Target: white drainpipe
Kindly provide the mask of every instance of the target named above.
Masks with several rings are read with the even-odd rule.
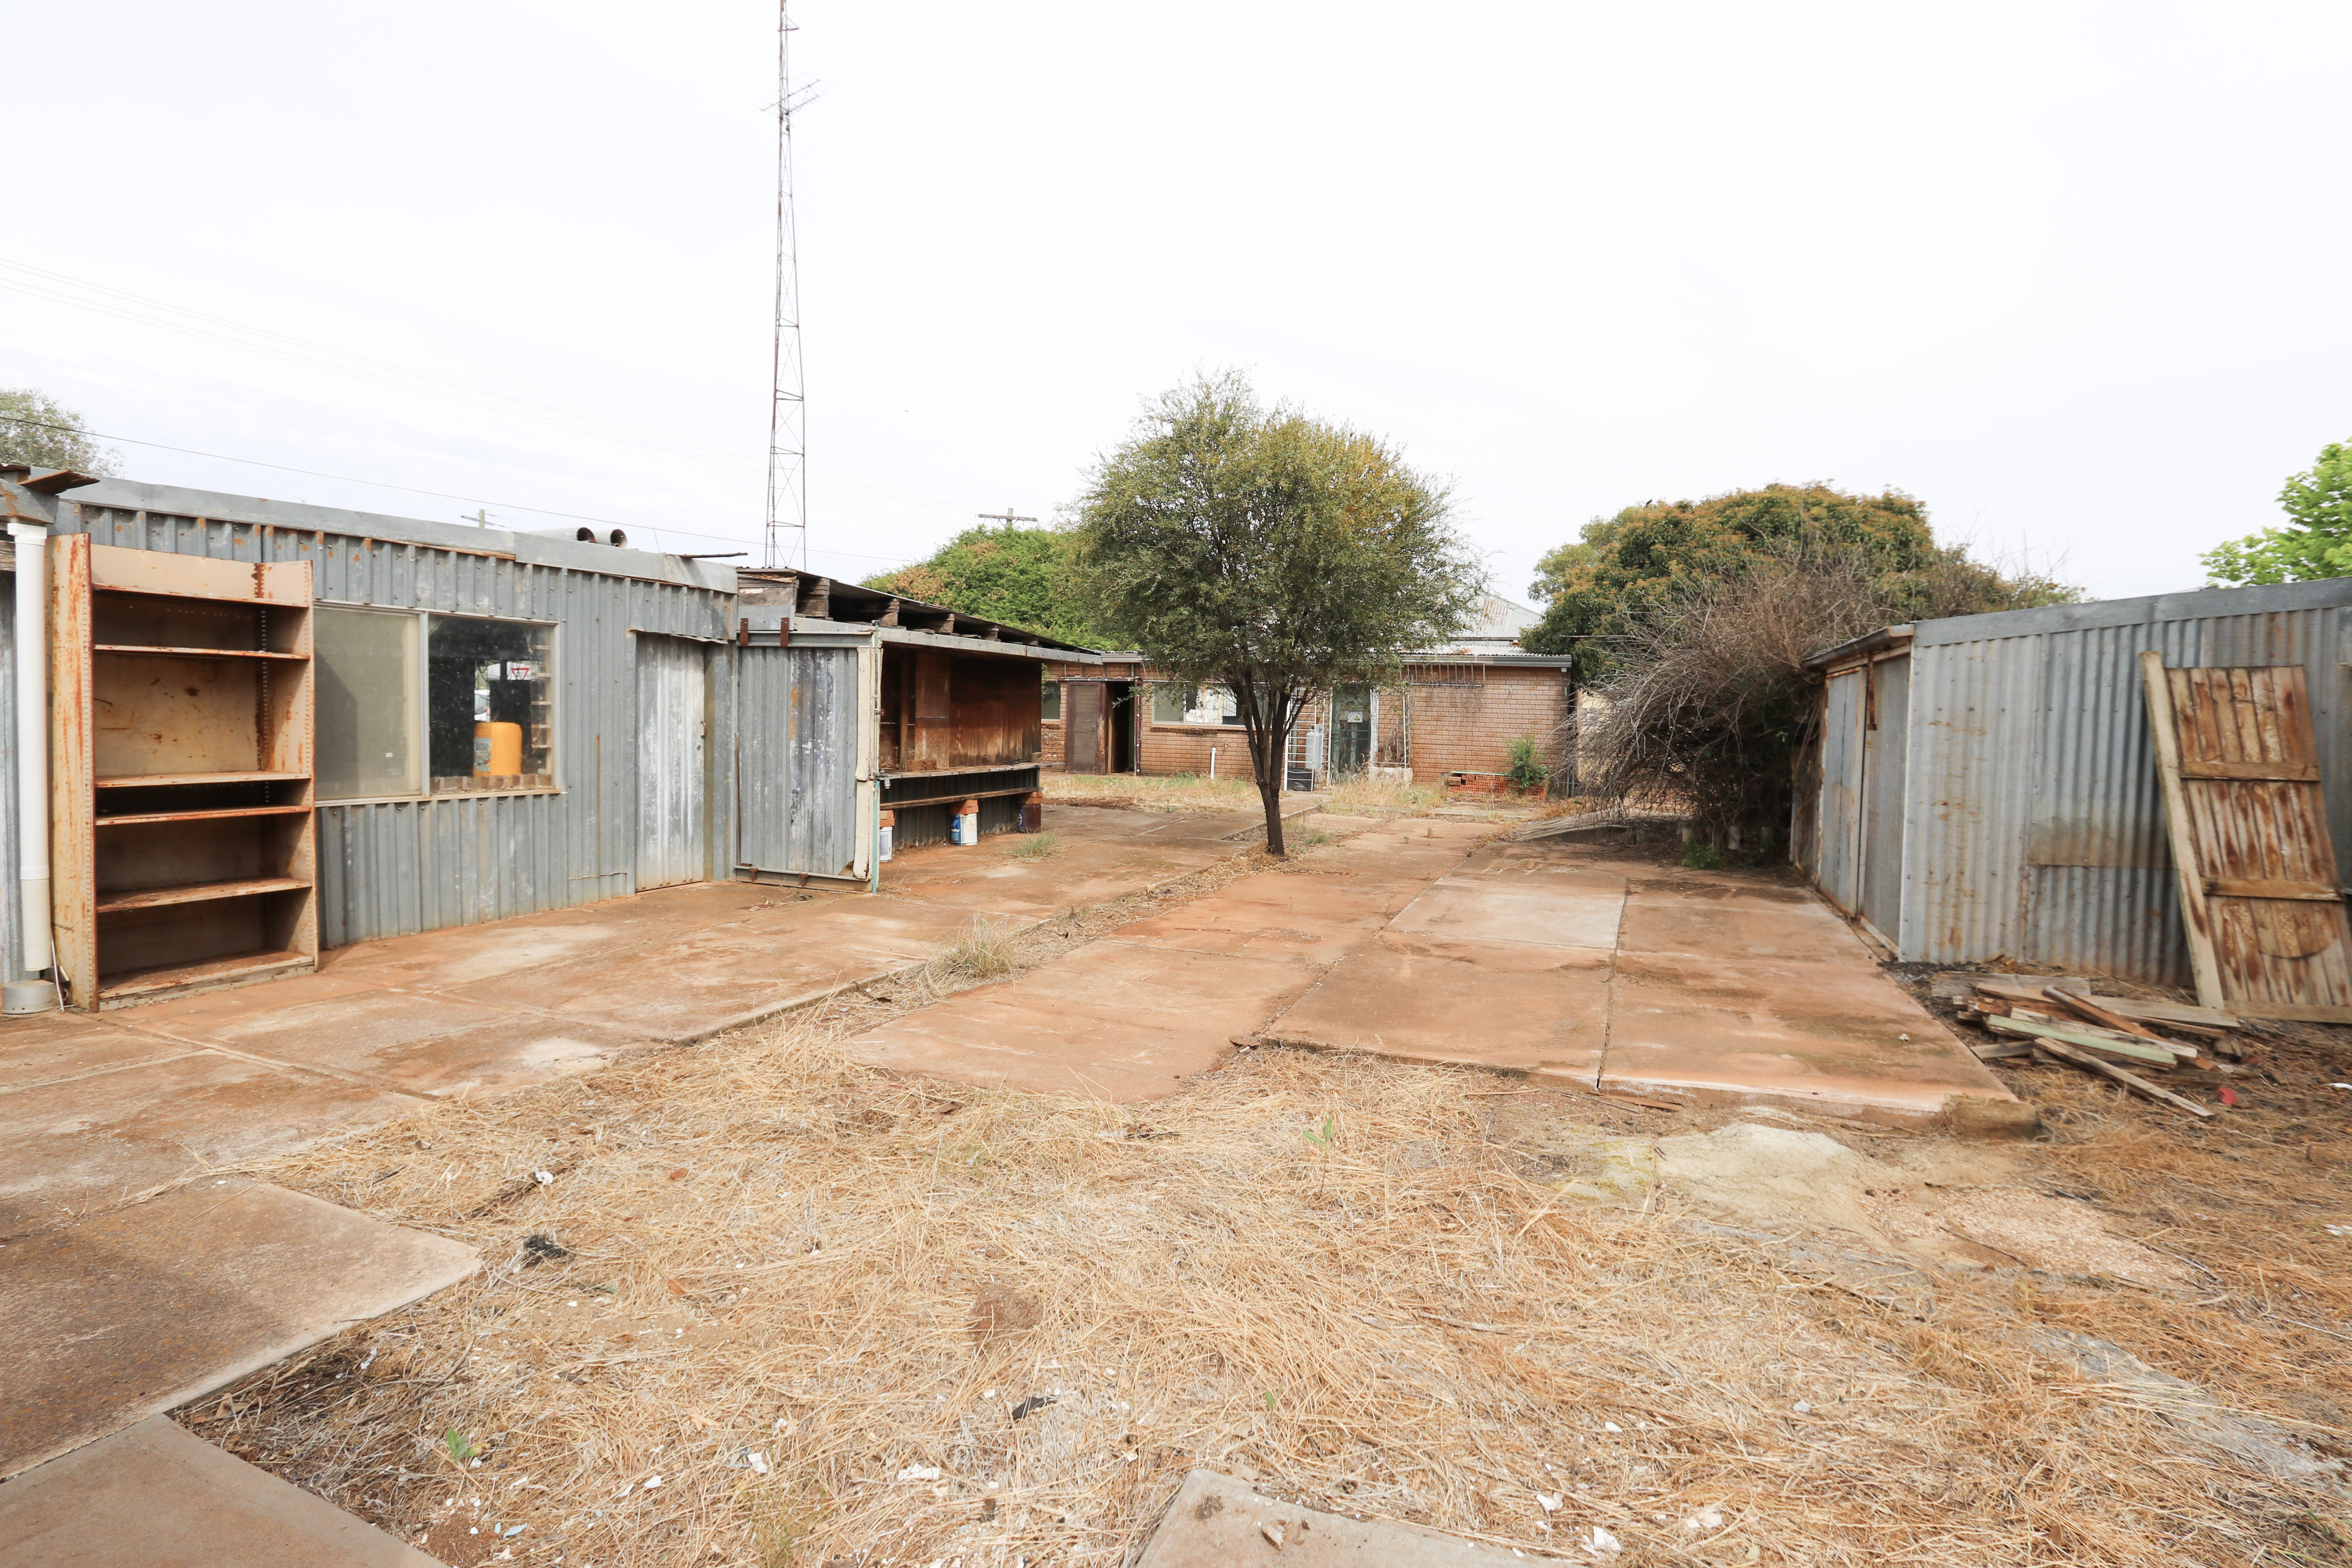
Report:
[[[8,530],[15,547],[15,601],[14,643],[16,690],[15,772],[17,789],[23,967],[37,974],[53,967],[48,773],[46,525],[12,518]]]

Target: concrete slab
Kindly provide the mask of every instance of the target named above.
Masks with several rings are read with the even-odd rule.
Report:
[[[818,998],[845,984],[890,973],[927,960],[966,930],[972,915],[922,899],[855,898],[793,907],[767,923],[713,925],[688,937],[620,953],[580,957],[443,991],[451,999],[532,1010],[549,1017],[610,1027],[648,1040],[685,1044]],[[998,915],[1016,926],[1033,923],[1029,916]]]
[[[359,1519],[194,1437],[158,1416],[0,1484],[0,1562],[58,1568],[443,1568],[439,1563]]]
[[[1365,1053],[1417,1062],[1483,1065],[1507,1071],[1555,1073],[1590,1083],[1601,1068],[1609,1016],[1610,949],[1434,939],[1392,926],[1340,958],[1301,999],[1265,1030],[1267,1043]]]
[[[1698,879],[1682,884],[1653,878],[1633,880],[1627,895],[1622,944],[1629,951],[1690,955],[1716,962],[1735,954],[1745,959],[1784,959],[1875,966],[1872,955],[1844,921],[1799,890],[1772,887],[1744,890]]]
[[[9,1475],[212,1391],[361,1321],[403,1306],[471,1274],[478,1261],[474,1249],[445,1239],[378,1222],[312,1197],[238,1177],[223,1176],[0,1249],[0,1320],[10,1326],[0,1349],[0,1475]]]
[[[1439,881],[1396,918],[1393,929],[1438,938],[1494,943],[1525,943],[1559,947],[1612,949],[1617,945],[1620,918],[1626,899],[1622,884],[1575,883],[1557,886],[1526,882],[1486,882],[1449,877]]]
[[[1242,1481],[1198,1469],[1189,1473],[1138,1560],[1137,1568],[1231,1568],[1261,1563],[1276,1568],[1467,1568],[1519,1562],[1564,1561],[1392,1521],[1359,1520],[1269,1499]],[[1537,1507],[1530,1492],[1527,1506]]]
[[[145,1195],[212,1168],[285,1151],[329,1132],[383,1120],[417,1103],[415,1097],[316,1074],[292,1072],[210,1051],[202,1051],[0,1095],[0,1238],[16,1236]]]
[[[1294,957],[1196,952],[1110,936],[1077,949],[1056,962],[1003,983],[968,990],[851,1040],[850,1051],[869,1065],[980,1085],[1073,1094],[1120,1103],[1163,1097],[1178,1090],[1182,1078],[1212,1067],[1230,1054],[1233,1038],[1253,1035],[1310,982],[1315,971]]]
[[[1118,927],[1119,938],[1201,951],[1251,955],[1282,955],[1320,965],[1331,963],[1382,926],[1413,899],[1411,883],[1342,876],[1263,876],[1242,882],[1160,915]]]
[[[1699,961],[1680,955],[1620,953],[1612,994],[1607,1057],[1599,1082],[1603,1091],[1765,1103],[1908,1122],[1946,1113],[1954,1096],[1981,1100],[1995,1120],[2007,1106],[2030,1124],[2031,1113],[1931,1016],[1869,964],[1766,961],[1736,952]]]
[[[193,1048],[177,1041],[163,1040],[122,1028],[110,1019],[58,1011],[0,1023],[0,1094],[120,1069],[181,1054]]]

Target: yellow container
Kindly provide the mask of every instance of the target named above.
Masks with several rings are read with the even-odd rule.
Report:
[[[475,776],[517,776],[522,772],[522,727],[518,723],[478,721],[474,729]]]

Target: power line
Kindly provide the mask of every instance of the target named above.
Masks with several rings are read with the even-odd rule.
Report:
[[[414,392],[422,392],[485,410],[512,413],[590,434],[710,461],[749,467],[749,459],[735,452],[648,433],[632,426],[573,413],[340,349],[336,349],[0,257],[0,267],[36,275],[206,325],[189,325],[99,300],[79,299],[53,288],[0,277],[1,287],[137,324],[156,328]],[[268,340],[249,343],[232,334]]]
[[[0,277],[0,287],[137,325],[158,329],[407,392],[491,411],[518,413],[546,424],[730,465],[751,467],[751,460],[738,452],[686,442],[567,411],[187,308],[0,256],[0,267],[209,325],[198,326],[155,317],[104,301],[79,298],[57,289]],[[813,472],[805,476],[814,483],[945,510],[961,510],[962,503]],[[266,339],[287,349],[249,341],[245,338]]]
[[[1008,530],[1017,522],[1034,522],[1039,520],[1034,517],[1013,514],[1009,507],[1004,514],[976,514],[982,520],[1003,523]]]
[[[114,434],[92,431],[14,414],[0,414],[8,423],[107,441],[115,441],[179,454],[383,489],[474,504],[478,507],[498,506],[504,509],[642,531],[657,538],[666,532],[686,538],[732,543],[744,542],[732,536],[712,535],[692,530],[571,513],[467,495],[437,491],[182,447]],[[858,552],[828,549],[832,553],[854,559],[899,562],[912,558],[872,556]]]

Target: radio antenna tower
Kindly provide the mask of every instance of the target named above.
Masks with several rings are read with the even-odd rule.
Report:
[[[796,532],[801,568],[808,568],[808,521],[806,505],[804,381],[800,329],[792,152],[792,116],[805,103],[796,103],[790,76],[789,40],[795,28],[789,19],[789,0],[779,0],[777,142],[776,268],[771,432],[768,458],[763,566],[789,566]]]

